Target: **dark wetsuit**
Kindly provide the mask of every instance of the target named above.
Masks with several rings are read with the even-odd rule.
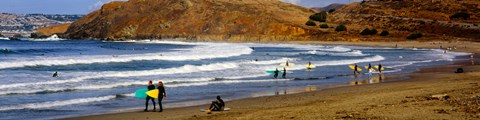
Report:
[[[161,112],[163,111],[162,102],[163,99],[165,95],[166,96],[165,88],[162,86],[157,87],[158,91],[159,89],[158,101],[160,109],[160,113]]]
[[[286,79],[286,74],[287,72],[285,68],[283,71],[282,78]]]
[[[156,106],[155,108],[156,105],[154,100],[155,99],[147,95],[146,101],[145,105],[146,107],[144,111],[147,111],[148,109],[148,103],[150,99],[152,101],[154,106],[154,110],[156,110]],[[150,85],[147,87],[149,91],[152,90],[156,89],[155,88],[155,86],[154,85]]]
[[[278,76],[279,71],[277,70],[275,70],[274,73],[274,78],[277,78]]]
[[[372,67],[371,64],[369,64],[368,69],[369,71]]]
[[[379,63],[378,68],[378,69],[381,74],[382,70],[382,65],[380,64]]]
[[[213,111],[219,111],[223,110],[223,109],[225,105],[224,101],[222,99],[218,99],[215,101],[213,101],[209,109]]]
[[[354,67],[354,74],[357,74],[358,72],[358,66],[356,64]]]

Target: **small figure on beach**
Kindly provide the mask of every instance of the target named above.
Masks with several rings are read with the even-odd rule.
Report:
[[[382,73],[382,65],[380,64],[379,63],[378,68],[379,73]]]
[[[286,75],[287,71],[285,67],[284,66],[283,71],[282,78],[285,79],[286,79]]]
[[[217,96],[216,99],[217,99],[216,101],[212,101],[212,103],[208,110],[209,111],[222,111],[225,106],[225,104],[223,100],[222,100],[220,96]]]
[[[166,98],[166,94],[164,86],[162,81],[160,81],[159,80],[157,89],[159,90],[158,99],[159,106],[160,110],[159,112],[163,112],[162,100],[165,98]]]
[[[307,69],[310,70],[313,68],[309,66],[311,66],[311,62],[309,60],[308,64]]]
[[[274,78],[277,79],[279,72],[278,68],[276,68],[276,70],[274,72]]]
[[[58,77],[58,72],[56,72],[51,76],[54,77]]]
[[[285,66],[289,66],[289,63],[287,59]]]
[[[359,74],[358,67],[358,66],[355,62],[354,67],[354,75],[355,75]]]
[[[368,68],[369,70],[373,68],[372,67],[370,63],[369,62]]]
[[[147,96],[146,99],[145,107],[146,107],[144,110],[145,112],[148,111],[148,102],[151,100],[153,102],[154,110],[153,108],[154,112],[156,110],[156,106],[154,98],[153,98],[149,96]],[[156,89],[155,88],[155,87],[152,83],[152,81],[149,81],[147,88],[149,91]]]

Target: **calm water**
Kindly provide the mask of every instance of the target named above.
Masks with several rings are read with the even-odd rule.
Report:
[[[366,74],[356,78],[351,77],[352,72],[347,66],[356,63],[363,67],[369,63],[376,65],[380,63],[386,67],[386,75],[394,73],[414,71],[421,67],[449,63],[456,60],[456,56],[466,54],[452,52],[445,54],[440,50],[418,49],[376,48],[368,47],[305,45],[277,44],[231,43],[194,43],[163,41],[109,42],[85,40],[67,40],[63,41],[0,41],[0,113],[0,119],[49,119],[101,113],[129,109],[143,110],[144,104],[144,99],[138,99],[133,97],[135,90],[145,88],[149,79],[155,82],[161,81],[165,82],[168,99],[164,101],[168,108],[207,103],[218,94],[227,100],[256,96],[260,93],[275,93],[289,89],[304,88],[309,86],[341,84],[357,80],[364,80],[369,78]],[[288,61],[297,65],[286,68],[294,73],[286,75],[288,79],[274,79],[264,70],[282,68],[279,64]],[[318,67],[308,72],[304,65],[310,61]],[[55,78],[51,76],[57,70],[61,76]],[[312,80],[302,80],[300,79],[315,78]]]

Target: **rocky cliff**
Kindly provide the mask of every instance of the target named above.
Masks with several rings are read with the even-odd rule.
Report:
[[[126,39],[154,39],[173,38],[207,40],[291,40],[301,40],[319,38],[320,31],[315,27],[308,27],[304,25],[310,15],[314,14],[315,11],[302,7],[274,0],[130,0],[127,2],[112,2],[103,6],[100,10],[95,11],[89,14],[72,24],[66,32],[66,36],[73,39],[84,39],[88,38],[95,39],[119,40]]]

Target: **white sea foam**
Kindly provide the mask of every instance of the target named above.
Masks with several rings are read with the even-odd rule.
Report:
[[[0,69],[21,67],[32,66],[50,66],[61,65],[84,64],[102,63],[123,62],[127,62],[143,60],[157,60],[176,61],[197,60],[219,58],[225,58],[243,55],[247,54],[251,54],[253,50],[246,46],[239,45],[223,44],[201,44],[193,48],[182,50],[176,52],[162,53],[149,53],[145,54],[123,55],[114,56],[108,55],[82,56],[78,57],[65,56],[61,57],[35,57],[35,58],[11,61],[0,62]]]
[[[187,65],[180,67],[176,68],[158,69],[153,70],[135,71],[110,72],[108,72],[92,73],[91,76],[79,77],[66,80],[59,80],[49,81],[39,82],[23,83],[19,83],[0,85],[0,89],[12,88],[28,86],[45,85],[59,84],[70,83],[85,81],[85,80],[97,78],[104,78],[113,77],[117,78],[126,77],[137,77],[141,76],[162,75],[176,74],[189,73],[199,72],[212,71],[223,70],[227,69],[238,68],[238,64],[232,62],[230,63],[216,63],[205,65],[196,66],[192,65]]]
[[[29,109],[43,109],[55,107],[65,106],[69,105],[82,104],[94,102],[104,101],[116,98],[116,96],[114,95],[110,95],[108,96],[97,97],[85,98],[73,99],[69,100],[59,101],[54,101],[38,103],[33,103],[25,104],[10,106],[0,106],[0,111],[16,110]]]

